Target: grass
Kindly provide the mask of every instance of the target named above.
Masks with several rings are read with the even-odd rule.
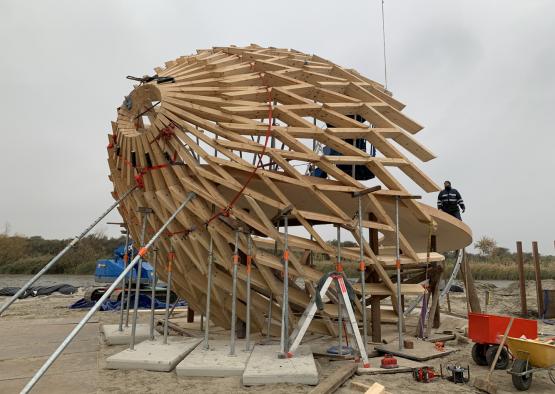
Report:
[[[470,259],[469,262],[474,279],[481,280],[519,280],[518,268],[516,262],[511,260],[497,261],[484,261],[474,260]],[[555,279],[555,262],[549,261],[542,261],[540,264],[541,275],[542,279]],[[525,279],[530,280],[535,279],[533,264],[529,262],[525,262],[524,267]],[[446,261],[446,267],[447,275],[451,274],[454,265],[454,261],[450,259]]]
[[[471,255],[470,254],[469,261],[474,279],[479,280],[519,280],[518,268],[516,262],[511,256],[489,259]],[[550,256],[546,256],[540,260],[541,279],[555,279],[555,260]],[[327,272],[335,270],[335,263],[318,255],[314,260],[314,267],[322,272]],[[359,277],[358,262],[345,260],[343,263],[344,270],[348,277]],[[524,260],[524,266],[525,278],[528,280],[535,280],[535,275],[532,260]],[[453,269],[455,259],[451,257],[447,257],[446,262],[446,273],[444,277],[449,277]]]
[[[0,274],[35,274],[68,244],[71,240],[47,240],[40,237],[27,237],[16,235],[12,236],[0,235]],[[73,248],[66,253],[48,272],[52,274],[94,274],[96,260],[111,257],[114,249],[124,242],[123,238],[108,238],[101,234],[93,234],[84,238]]]
[[[40,237],[9,236],[4,234],[0,234],[0,274],[33,274],[37,272],[53,257],[68,244],[70,240],[47,240]],[[84,238],[73,248],[49,271],[53,274],[93,274],[96,260],[111,257],[113,249],[124,242],[123,238],[108,238],[101,234],[93,234]],[[515,255],[505,250],[505,254],[487,258],[471,254],[467,254],[474,278],[478,280],[518,280],[518,273]],[[555,256],[542,256],[540,262],[542,279],[555,279]],[[323,272],[335,271],[335,263],[326,255],[315,253],[313,259],[315,268]],[[343,266],[347,276],[352,277],[359,277],[358,262],[344,259]],[[526,279],[534,279],[533,262],[531,254],[524,254],[524,262]],[[454,255],[449,253],[446,256],[446,275],[450,275],[454,264]],[[334,246],[334,241],[330,241],[330,245]],[[344,242],[344,246],[353,246]],[[273,254],[273,250],[264,250]],[[294,253],[299,258],[301,253]]]

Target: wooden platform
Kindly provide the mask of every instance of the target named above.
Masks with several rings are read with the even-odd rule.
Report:
[[[412,339],[414,343],[414,349],[407,349],[399,350],[397,341],[396,340],[388,344],[379,345],[375,346],[375,350],[385,354],[386,353],[412,360],[419,361],[425,361],[436,358],[443,357],[458,350],[454,348],[444,347],[444,351],[440,351],[436,350],[434,343]]]

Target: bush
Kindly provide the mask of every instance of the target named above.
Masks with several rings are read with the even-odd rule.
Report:
[[[46,240],[39,236],[28,237],[0,235],[0,274],[35,274],[69,243],[71,239],[59,240]],[[52,274],[93,274],[96,260],[110,257],[116,247],[125,242],[123,238],[108,238],[101,234],[93,234],[84,238],[48,271]]]

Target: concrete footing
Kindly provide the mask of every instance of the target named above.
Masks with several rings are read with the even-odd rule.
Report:
[[[124,326],[122,331],[119,331],[119,324],[113,324],[111,325],[102,325],[101,330],[102,335],[107,345],[116,345],[129,344],[131,336],[131,326],[126,327]],[[142,342],[150,337],[150,328],[149,324],[136,324],[136,332],[135,339],[136,343]],[[156,331],[155,336],[159,335]]]
[[[183,360],[176,366],[176,374],[179,376],[216,377],[239,376],[243,374],[251,353],[244,350],[245,348],[245,341],[236,341],[235,351],[236,356],[229,356],[230,349],[228,340],[214,340],[209,342],[209,349],[204,349],[204,343],[202,343]]]
[[[121,369],[125,370],[134,369],[168,372],[174,369],[176,365],[192,351],[200,342],[200,338],[168,337],[168,344],[163,344],[163,337],[159,337],[154,340],[146,340],[136,345],[134,350],[127,349],[121,352],[107,358],[106,365],[108,369]]]
[[[319,383],[318,373],[310,346],[300,346],[297,350],[292,358],[279,359],[278,356],[280,349],[280,345],[256,345],[244,371],[242,381],[245,386],[255,385],[285,383],[315,385]]]

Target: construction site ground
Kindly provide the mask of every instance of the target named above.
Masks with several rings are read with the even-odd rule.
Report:
[[[125,345],[107,346],[99,340],[100,323],[117,323],[119,314],[111,312],[99,312],[48,372],[36,387],[36,392],[109,393],[131,392],[146,393],[184,392],[191,393],[244,393],[251,392],[302,393],[311,391],[312,386],[277,384],[273,385],[244,387],[239,376],[220,378],[178,377],[175,373],[109,370],[105,369],[105,358],[124,349]],[[31,377],[84,314],[84,310],[70,310],[67,306],[83,296],[81,291],[71,296],[56,295],[18,300],[0,320],[0,393],[17,393]],[[351,382],[355,381],[370,385],[374,382],[380,382],[391,393],[445,392],[470,393],[478,391],[469,384],[454,384],[446,380],[438,379],[431,383],[415,383],[410,373],[376,375],[356,375],[337,390],[337,393],[352,393]],[[439,365],[458,364],[465,366],[470,365],[471,378],[485,375],[488,368],[475,365],[470,356],[472,344],[464,339],[466,319],[442,314],[442,327],[437,331],[450,330],[459,333],[458,338],[445,344],[458,350],[453,354],[424,362],[439,371]],[[492,300],[487,312],[510,314],[519,312],[519,297],[517,282],[500,287],[485,283],[478,284],[481,301],[487,289],[492,293]],[[536,373],[529,393],[553,393],[554,387],[545,373]],[[316,362],[322,381],[346,361],[333,361],[318,356]],[[518,392],[512,385],[510,376],[504,371],[495,371],[493,378],[500,392]],[[336,339],[314,335],[308,335],[305,342],[317,350],[336,344]],[[466,315],[466,303],[464,294],[451,294],[451,307],[454,314]],[[179,310],[173,322],[201,336],[198,315],[195,323],[186,323],[183,310]],[[528,308],[533,310],[536,304],[534,282],[527,282]],[[392,342],[396,337],[396,326],[383,324],[383,338]],[[414,333],[417,313],[413,313],[407,320],[407,333]],[[555,335],[555,327],[539,323],[539,331],[546,335]],[[227,339],[229,333],[215,327],[210,338]],[[140,322],[148,323],[148,312],[140,312]],[[555,288],[555,281],[545,280],[543,288]],[[5,302],[6,297],[0,297],[0,303]],[[260,336],[254,336],[253,341],[259,340]]]

